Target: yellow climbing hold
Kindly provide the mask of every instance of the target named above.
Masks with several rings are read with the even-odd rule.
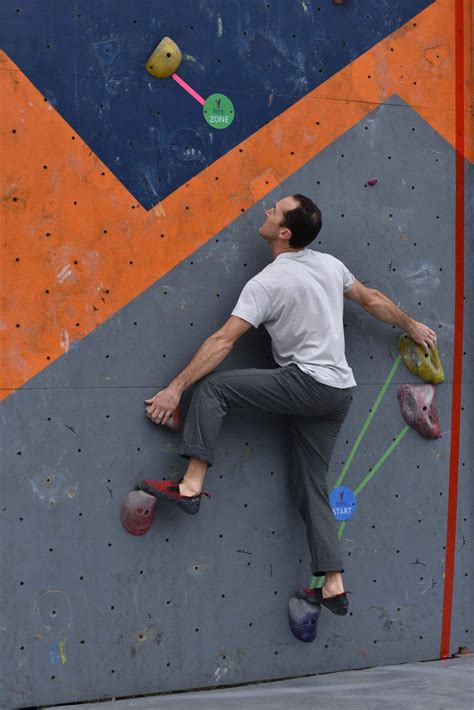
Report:
[[[426,354],[423,347],[412,340],[408,335],[404,333],[398,339],[398,347],[404,363],[410,372],[416,375],[428,383],[438,384],[444,381],[445,375],[443,367],[440,360],[438,349],[430,350],[430,354]]]
[[[59,644],[60,655],[61,663],[64,665],[66,663],[67,659],[65,651],[65,640],[67,639],[62,639]]]
[[[170,38],[165,36],[156,47],[146,63],[146,68],[149,73],[159,78],[165,78],[169,77],[176,72],[180,65],[182,60],[182,54],[176,43]]]

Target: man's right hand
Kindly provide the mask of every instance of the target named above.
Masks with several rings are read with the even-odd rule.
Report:
[[[437,336],[434,331],[425,325],[419,322],[413,321],[412,325],[406,328],[406,332],[413,341],[423,346],[425,353],[429,355],[430,349],[435,349],[437,346]]]
[[[150,399],[145,400],[147,416],[155,423],[166,425],[173,413],[177,408],[180,402],[181,396],[179,392],[173,387],[169,386],[165,389],[160,391]]]

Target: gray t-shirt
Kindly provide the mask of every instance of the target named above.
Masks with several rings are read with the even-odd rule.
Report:
[[[283,367],[293,363],[320,382],[341,389],[357,386],[352,371],[346,361],[343,323],[344,293],[352,287],[354,277],[344,264],[332,255],[307,248],[298,251],[279,254],[274,260],[246,284],[232,313],[248,322],[256,328],[262,323],[271,337],[273,356],[277,364]]]

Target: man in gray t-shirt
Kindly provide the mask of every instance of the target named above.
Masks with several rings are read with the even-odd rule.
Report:
[[[436,346],[436,333],[404,313],[384,294],[361,284],[341,261],[329,254],[307,248],[321,230],[321,211],[310,199],[300,194],[282,198],[265,211],[265,219],[258,232],[272,250],[273,261],[246,284],[228,321],[204,342],[189,364],[167,387],[145,402],[147,416],[157,424],[166,424],[178,406],[183,392],[197,381],[184,427],[180,455],[189,460],[189,466],[181,482],[145,480],[140,487],[160,499],[174,504],[190,514],[198,513],[206,470],[214,464],[214,445],[224,417],[229,408],[252,407],[269,412],[288,415],[291,432],[291,469],[289,473],[290,492],[306,526],[313,575],[326,576],[323,589],[305,590],[301,598],[322,604],[337,614],[347,614],[347,600],[342,581],[343,564],[335,520],[329,503],[327,472],[337,435],[350,407],[355,380],[345,357],[343,322],[344,297],[350,298],[377,319],[402,329],[427,352]],[[261,323],[271,336],[273,355],[279,368],[264,370],[231,370],[208,375],[222,363],[240,337],[252,327],[257,328]]]
[[[354,277],[341,261],[329,254],[303,248],[299,250],[279,253],[272,262],[246,284],[232,313],[256,327],[263,324],[271,337],[273,356],[278,365],[284,367],[293,363],[322,383],[338,388],[345,388],[357,385],[346,360],[343,325],[343,307],[344,295],[353,287]]]

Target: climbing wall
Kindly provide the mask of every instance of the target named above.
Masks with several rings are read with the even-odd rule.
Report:
[[[15,708],[206,687],[446,657],[472,644],[473,500],[473,309],[471,219],[472,148],[469,97],[469,1],[302,2],[289,14],[287,2],[208,0],[194,4],[108,2],[70,3],[3,2],[1,35],[3,284],[1,397],[2,449],[2,648],[0,706]],[[270,262],[271,254],[258,232],[264,209],[284,194],[309,194],[323,210],[324,228],[311,248],[339,257],[362,283],[382,291],[415,318],[435,329],[446,377],[436,388],[442,438],[428,441],[406,425],[396,396],[400,384],[422,384],[402,363],[397,348],[398,329],[375,320],[351,301],[345,307],[346,356],[357,381],[353,404],[338,439],[329,471],[330,489],[348,487],[358,502],[353,516],[338,523],[351,613],[339,618],[323,609],[315,642],[304,645],[290,633],[287,602],[298,588],[323,581],[312,579],[304,527],[288,493],[289,434],[285,418],[244,410],[227,415],[205,489],[211,494],[196,517],[159,504],[151,530],[143,537],[129,536],[120,524],[120,501],[143,478],[181,477],[187,463],[176,454],[180,435],[156,426],[145,416],[144,403],[185,367],[203,340],[226,321],[246,281]],[[262,327],[246,334],[219,368],[275,367],[267,334]],[[183,57],[173,77],[157,79],[144,66],[163,36],[174,39]],[[185,412],[193,391],[189,389],[181,402]],[[229,117],[216,125],[209,116]]]

